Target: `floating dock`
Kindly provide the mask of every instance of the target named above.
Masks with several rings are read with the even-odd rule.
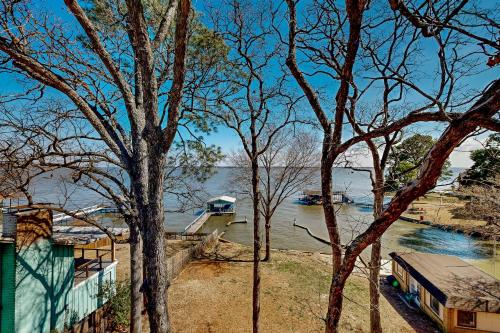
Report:
[[[53,223],[62,223],[70,221],[74,219],[78,219],[78,217],[82,217],[92,215],[98,213],[115,213],[118,211],[116,208],[103,205],[95,205],[72,211],[71,212],[72,216],[64,213],[54,214],[53,219]]]

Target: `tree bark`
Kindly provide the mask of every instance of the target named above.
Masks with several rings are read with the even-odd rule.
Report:
[[[380,314],[380,278],[381,256],[381,236],[372,245],[371,249],[370,270],[370,275],[369,279],[370,287],[370,329],[371,333],[382,333],[381,319]],[[372,183],[374,196],[373,207],[373,216],[375,220],[382,216],[385,190],[384,173],[386,158],[390,150],[390,143],[386,144],[382,158],[380,158],[377,147],[370,139],[367,143],[372,155],[375,179],[372,178]]]
[[[340,276],[340,272],[336,273],[332,280],[330,290],[328,311],[326,320],[325,333],[338,333],[338,325],[340,321],[343,303],[343,290],[345,283],[345,279]]]
[[[171,329],[169,319],[167,303],[167,292],[168,286],[166,260],[165,251],[166,243],[165,239],[163,195],[163,189],[165,162],[164,156],[159,145],[150,145],[149,153],[148,174],[149,183],[148,184],[147,197],[140,211],[143,218],[142,229],[143,242],[148,245],[143,247],[143,256],[146,274],[144,288],[147,299],[147,310],[149,318],[150,327],[150,331],[154,333],[168,333]]]
[[[142,243],[138,226],[130,224],[130,245],[131,291],[131,306],[130,329],[131,333],[142,333],[142,320],[143,296],[141,291],[141,287],[143,282],[142,250]]]
[[[271,217],[267,216],[265,216],[265,240],[266,244],[265,249],[265,256],[263,260],[263,261],[268,262],[271,260],[270,245],[270,237],[271,221]]]
[[[370,329],[371,333],[381,333],[382,331],[380,312],[380,276],[381,254],[381,240],[380,238],[372,244],[371,252],[370,269]]]
[[[327,146],[331,140],[329,135],[325,135],[323,145],[323,153],[321,165],[321,180],[323,207],[325,219],[331,244],[332,254],[332,278],[329,295],[329,301],[326,320],[325,332],[329,333],[333,332],[337,332],[338,323],[342,309],[343,298],[342,291],[344,283],[341,278],[342,250],[340,246],[340,235],[338,229],[331,191],[332,185],[332,169],[333,163],[329,155],[330,150]]]
[[[381,256],[381,238],[378,238],[372,245],[371,249],[370,270],[370,275],[369,279],[370,285],[370,329],[371,333],[381,333],[382,331],[380,312],[380,278]],[[383,171],[381,167],[376,167],[375,169],[374,202],[374,218],[375,220],[380,217],[383,211],[384,190]]]
[[[252,322],[253,326],[253,333],[257,333],[259,330],[260,302],[260,251],[261,247],[260,232],[260,221],[259,202],[260,198],[259,179],[259,169],[257,157],[252,159],[252,181],[253,203],[254,240],[254,244],[253,283],[253,295],[252,302],[253,318]]]
[[[164,234],[163,226],[158,226],[163,223],[163,214],[148,213],[150,225],[144,233],[144,241],[149,245],[144,247],[144,261],[146,274],[145,289],[147,300],[147,310],[149,318],[150,328],[151,332],[166,333],[170,332],[170,327],[167,304],[167,293],[168,283],[166,279],[167,275],[166,269],[165,246],[165,242],[164,237],[159,237],[160,234]]]

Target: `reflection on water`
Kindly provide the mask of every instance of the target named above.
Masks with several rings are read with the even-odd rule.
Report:
[[[440,229],[428,227],[429,228],[417,229],[412,231],[401,236],[398,242],[401,246],[421,252],[450,255],[457,256],[466,259],[481,259],[490,258],[493,253],[493,247],[490,245],[477,240],[474,240],[466,235],[444,231]]]

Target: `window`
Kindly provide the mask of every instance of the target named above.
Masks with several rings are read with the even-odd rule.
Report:
[[[476,327],[476,313],[467,311],[457,310],[457,324],[458,326],[474,328]]]
[[[440,315],[439,308],[440,303],[439,302],[434,296],[430,295],[430,304],[429,304],[431,309],[439,316]]]
[[[404,272],[404,270],[402,266],[397,263],[395,264],[396,268],[396,273],[401,276],[403,276]]]

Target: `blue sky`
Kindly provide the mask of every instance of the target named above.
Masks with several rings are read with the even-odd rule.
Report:
[[[236,150],[240,149],[241,145],[238,138],[233,131],[224,127],[219,127],[217,131],[208,135],[204,135],[205,143],[221,146],[224,153],[228,154]],[[461,147],[454,152],[451,157],[452,165],[458,167],[465,167],[470,166],[470,160],[468,156],[471,150],[479,148],[485,136],[481,136],[478,140],[469,140]],[[488,69],[484,63],[484,69],[478,68],[481,73],[470,78],[464,79],[463,84],[473,86],[477,88],[482,88],[484,84],[498,77],[499,72],[498,68]],[[53,1],[50,8],[46,8],[46,1],[40,2],[36,1],[37,6],[51,12],[65,22],[72,24],[75,20],[67,11],[63,1]],[[336,83],[324,78],[315,78],[312,82],[316,88],[327,88],[327,92],[324,97],[324,103],[333,106],[332,100],[337,88]],[[21,88],[13,77],[5,74],[0,74],[0,77],[5,84],[2,89],[2,93],[11,92],[18,92]],[[417,131],[430,133],[437,137],[443,126],[430,125],[420,125]],[[421,84],[432,86],[434,77],[430,76],[422,79]],[[357,161],[359,165],[366,166],[370,164],[368,160],[360,157]],[[206,1],[195,0],[193,5],[197,8],[202,8]],[[434,52],[433,47],[429,45],[424,45],[424,51],[430,53]],[[304,104],[303,108],[305,112],[311,113],[311,111],[308,105]],[[422,61],[422,70],[425,71],[426,62]],[[49,95],[58,96],[54,93],[48,92]],[[373,98],[376,99],[376,92],[373,92]]]

